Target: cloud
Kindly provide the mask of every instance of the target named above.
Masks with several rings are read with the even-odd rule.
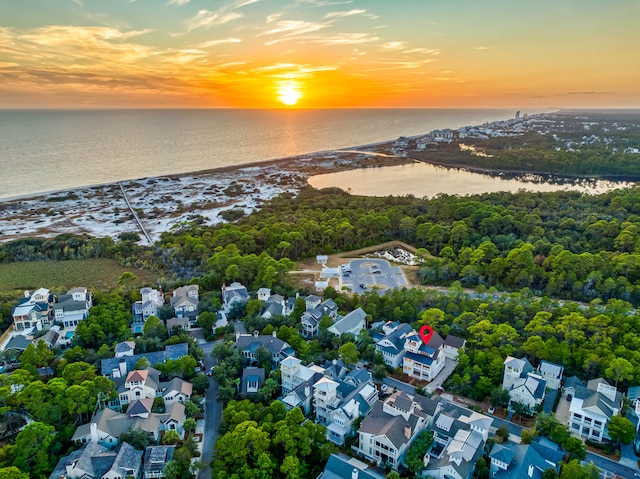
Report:
[[[566,92],[565,95],[602,95],[611,94],[611,92],[593,91],[583,91],[581,92]]]
[[[315,66],[308,64],[284,63],[276,63],[278,64],[269,65],[252,69],[250,73],[254,75],[265,75],[270,78],[279,79],[296,79],[310,77],[313,73],[338,70],[340,66],[334,65],[319,65]]]
[[[318,23],[299,20],[282,20],[284,21],[279,21],[276,27],[265,32],[264,35],[270,35],[283,33],[287,36],[294,36],[317,31],[321,29],[326,28],[331,24],[327,23]]]
[[[227,23],[242,17],[244,14],[234,11],[238,9],[251,4],[256,3],[261,0],[238,0],[228,5],[226,5],[214,11],[203,9],[199,11],[194,17],[187,21],[187,28],[189,32],[198,28],[204,28],[206,29]],[[180,2],[185,0],[176,0]]]
[[[353,9],[349,11],[329,12],[325,14],[323,18],[346,17],[354,15],[358,15],[366,13],[366,10],[362,9]]]
[[[395,41],[391,42],[388,42],[382,45],[383,50],[399,50],[403,48],[404,48],[405,42],[399,41]]]
[[[377,41],[379,38],[368,33],[339,33],[335,35],[320,37],[312,40],[313,42],[326,45],[351,44],[359,44]]]
[[[198,48],[207,48],[218,45],[222,44],[235,43],[239,43],[243,40],[236,38],[223,38],[225,39],[221,39],[213,40],[201,43],[195,46]]]
[[[488,50],[496,47],[494,46],[478,46],[473,49],[481,51],[484,50]]]
[[[283,15],[280,13],[273,13],[275,14],[271,14],[266,17],[266,23],[270,23],[274,21],[275,21]]]
[[[182,6],[187,4],[191,1],[189,0],[169,0],[167,3],[167,5],[171,5]]]
[[[405,50],[401,53],[409,54],[416,53],[420,53],[431,54],[436,55],[440,53],[440,51],[436,49],[416,48]]]
[[[188,31],[191,31],[201,27],[207,29],[213,26],[221,25],[237,19],[243,16],[241,13],[233,12],[213,12],[206,10],[200,10],[197,15],[188,21]]]
[[[339,5],[349,4],[353,2],[353,0],[345,0],[341,1],[331,0],[299,0],[295,3],[309,5],[313,7],[319,7]]]

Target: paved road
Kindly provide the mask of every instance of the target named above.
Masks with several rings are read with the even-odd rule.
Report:
[[[201,461],[208,464],[211,462],[212,458],[213,447],[218,435],[218,426],[222,417],[222,404],[216,401],[218,386],[217,382],[210,378],[209,388],[205,391],[205,421],[203,445]],[[211,357],[211,352],[216,344],[221,341],[206,343],[200,345],[205,354],[203,362],[204,362],[205,372],[208,372],[209,368],[213,366],[216,360]],[[199,473],[198,479],[210,479],[211,475],[210,468],[209,467]]]

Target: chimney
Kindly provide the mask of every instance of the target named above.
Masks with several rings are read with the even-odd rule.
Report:
[[[272,330],[272,337],[275,338],[277,337],[275,329],[273,332]]]
[[[333,359],[332,361],[332,365],[335,365],[333,366],[337,365],[337,359]]]
[[[310,395],[310,387],[308,382],[307,382],[304,389],[305,397],[307,397],[307,399]]]
[[[97,423],[91,423],[90,426],[90,430],[91,442],[96,443],[96,445],[99,441],[99,437],[97,429]]]
[[[259,334],[259,331],[258,330],[254,330],[253,332],[253,336],[257,338]]]
[[[407,424],[404,429],[404,434],[407,439],[410,439],[411,437],[411,426],[408,424]]]
[[[354,468],[352,472],[351,479],[358,479],[358,472],[357,468]]]
[[[24,290],[24,296],[25,298],[29,298],[30,297],[30,293],[27,289],[25,292]]]
[[[120,377],[125,377],[127,373],[127,367],[126,360],[123,358],[122,357],[119,363]]]
[[[531,465],[533,464],[529,465],[527,473],[528,477],[532,478],[534,473],[534,469],[535,469],[533,465]]]

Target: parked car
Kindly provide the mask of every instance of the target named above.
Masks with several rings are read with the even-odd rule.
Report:
[[[208,370],[207,374],[208,376],[212,376],[214,371],[214,367],[213,366]]]
[[[380,390],[383,392],[387,392],[388,390],[388,385],[386,384],[382,384]]]
[[[362,282],[358,285],[363,289],[366,289],[367,288],[365,284]]]

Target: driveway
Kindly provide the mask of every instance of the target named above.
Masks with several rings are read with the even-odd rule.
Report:
[[[451,375],[457,366],[458,362],[454,360],[449,358],[445,358],[445,366],[441,372],[437,375],[435,379],[425,386],[425,390],[429,393],[433,393],[437,388],[441,386],[446,379]]]
[[[222,416],[222,404],[217,401],[218,385],[210,376],[209,381],[209,386],[205,393],[205,414],[204,427],[203,452],[200,460],[204,463],[210,464],[212,459],[214,445],[218,435],[218,425],[220,424]],[[200,345],[205,354],[204,357],[204,370],[207,371],[213,366],[216,360],[211,356],[212,348],[221,341],[217,341]],[[210,479],[211,475],[210,466],[199,473],[198,479]]]

